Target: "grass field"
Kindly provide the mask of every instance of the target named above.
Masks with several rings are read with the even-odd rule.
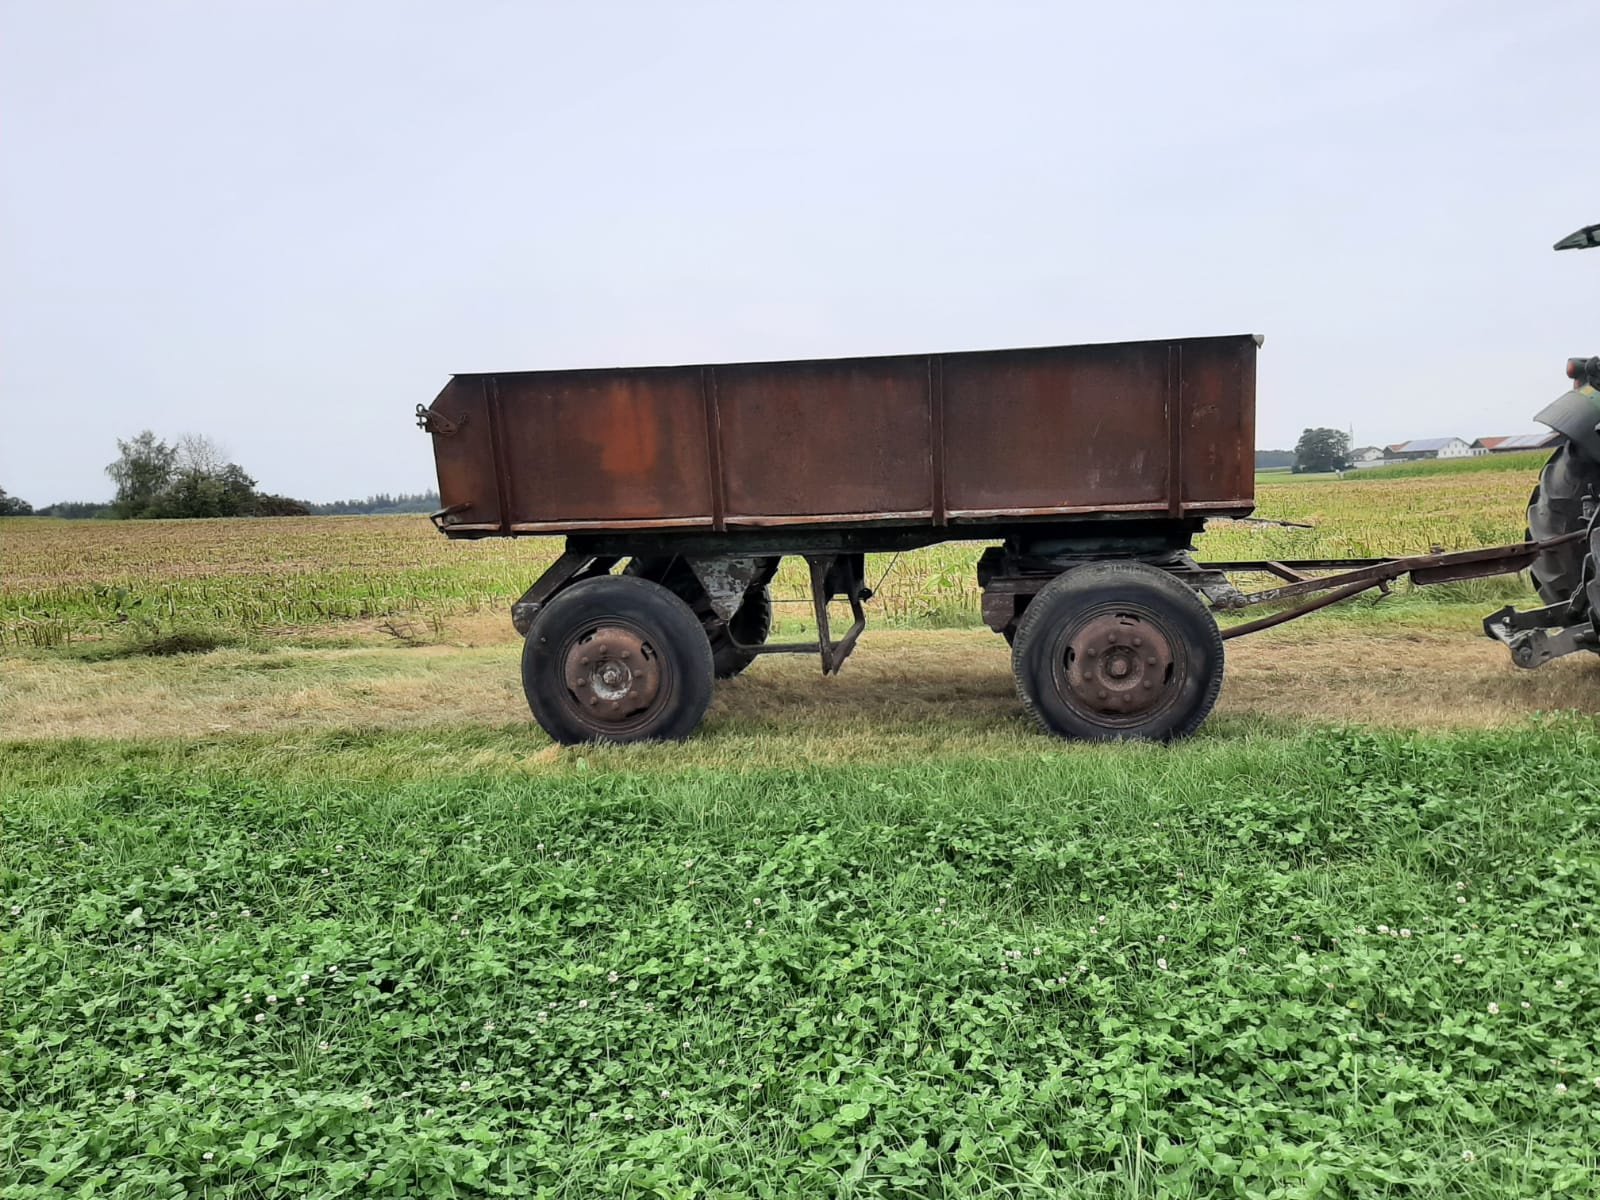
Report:
[[[720,689],[703,733],[685,745],[557,749],[527,719],[505,609],[550,551],[537,543],[450,545],[419,522],[391,518],[172,524],[0,522],[5,644],[0,651],[0,1196],[561,1196],[1471,1197],[1593,1195],[1600,1187],[1600,939],[1592,902],[1600,886],[1600,663],[1575,658],[1521,673],[1474,630],[1486,597],[1467,589],[1424,590],[1233,642],[1218,715],[1179,746],[1075,746],[1042,738],[1021,719],[1001,642],[977,627],[969,549],[903,556],[883,587],[889,619],[835,680],[797,659],[764,663]],[[1531,474],[1523,468],[1387,480],[1286,482],[1260,491],[1263,515],[1316,522],[1315,531],[1229,525],[1205,535],[1213,558],[1393,552],[1517,539]]]

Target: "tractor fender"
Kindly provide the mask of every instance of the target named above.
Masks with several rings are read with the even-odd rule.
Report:
[[[1600,463],[1600,435],[1596,431],[1596,426],[1600,421],[1600,398],[1594,386],[1584,386],[1565,393],[1537,414],[1535,419],[1567,437],[1591,462]]]

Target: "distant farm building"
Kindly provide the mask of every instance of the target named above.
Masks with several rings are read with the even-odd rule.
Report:
[[[1489,453],[1484,449],[1480,449],[1458,437],[1442,437],[1417,439],[1387,446],[1385,458],[1389,461],[1413,461],[1427,459],[1453,459],[1474,457]]]
[[[1560,442],[1561,435],[1552,431],[1541,433],[1496,437],[1477,438],[1472,447],[1480,452],[1493,454],[1548,449]]]
[[[1351,454],[1351,465],[1356,469],[1362,469],[1380,465],[1388,461],[1385,450],[1381,447],[1365,446],[1354,449]]]

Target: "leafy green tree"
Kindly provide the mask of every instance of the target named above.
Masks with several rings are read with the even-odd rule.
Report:
[[[177,449],[156,437],[152,431],[146,429],[130,441],[118,440],[118,458],[105,469],[118,488],[112,507],[117,517],[130,518],[146,516],[166,488],[171,484],[178,457]]]
[[[155,497],[142,515],[155,518],[180,518],[227,517],[252,515],[256,498],[255,481],[236,464],[228,463],[220,467],[189,466],[177,472],[166,487]]]
[[[32,515],[34,511],[31,505],[20,498],[9,495],[4,489],[0,487],[0,516],[19,516]]]
[[[1322,473],[1343,471],[1349,468],[1351,449],[1349,436],[1344,431],[1328,428],[1309,428],[1304,430],[1295,448],[1295,461],[1293,469],[1294,473]]]

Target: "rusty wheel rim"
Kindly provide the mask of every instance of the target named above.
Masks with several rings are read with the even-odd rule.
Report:
[[[561,660],[568,702],[583,723],[602,733],[625,733],[648,721],[670,688],[665,665],[648,634],[630,623],[614,621],[584,629],[568,641]]]
[[[1053,671],[1056,689],[1066,702],[1099,725],[1138,726],[1171,703],[1180,693],[1185,675],[1182,657],[1174,649],[1175,638],[1153,614],[1140,608],[1117,608],[1088,615],[1065,631],[1058,642]]]

